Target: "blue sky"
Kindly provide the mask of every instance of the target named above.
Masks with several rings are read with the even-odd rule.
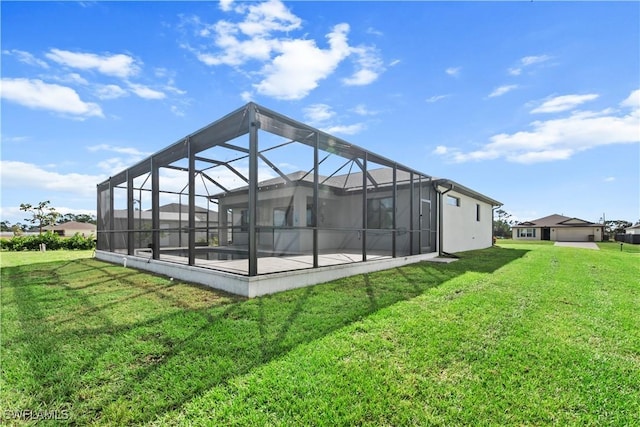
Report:
[[[1,2],[2,117],[1,140],[2,219],[14,223],[26,217],[18,208],[21,203],[48,200],[62,213],[95,213],[95,184],[251,101],[332,133],[355,144],[433,176],[450,178],[504,203],[503,208],[522,221],[556,213],[598,222],[599,218],[640,220],[640,3],[506,2],[477,3],[407,2]]]

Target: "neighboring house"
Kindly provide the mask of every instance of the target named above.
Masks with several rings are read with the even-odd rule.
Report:
[[[629,227],[625,229],[625,234],[632,235],[640,235],[640,224]]]
[[[640,244],[640,224],[634,226],[625,228],[625,234],[616,234],[615,240],[621,242],[635,244]]]
[[[77,234],[87,237],[91,235],[96,236],[97,232],[97,228],[95,224],[72,221],[68,221],[68,222],[52,226],[47,226],[43,227],[43,231],[50,231],[63,237],[71,237]]]
[[[594,223],[580,219],[556,214],[534,220],[522,222],[512,227],[513,239],[520,240],[539,240],[562,241],[578,242],[583,241],[602,241],[603,232],[603,228],[602,224]]]
[[[170,203],[160,207],[160,228],[162,232],[160,238],[161,245],[167,247],[180,247],[185,245],[188,240],[188,207],[177,203]],[[217,227],[218,223],[218,213],[201,207],[195,206],[196,242],[204,244],[208,242],[208,238]],[[139,248],[146,248],[151,241],[152,217],[152,210],[134,210],[134,219],[135,240]],[[127,231],[127,209],[115,209],[114,214],[114,222],[116,230]],[[125,233],[120,233],[120,238],[113,239],[117,248],[126,248],[126,238]]]

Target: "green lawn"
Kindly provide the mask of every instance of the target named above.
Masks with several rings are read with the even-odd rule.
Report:
[[[252,300],[248,300],[93,260],[90,252],[1,253],[2,271],[2,365],[0,413],[3,424],[21,424],[17,417],[56,416],[63,419],[42,421],[42,425],[130,424],[185,425],[638,425],[640,410],[640,254],[613,247],[598,251],[503,241],[497,247],[462,254],[461,259],[451,264],[421,263]]]

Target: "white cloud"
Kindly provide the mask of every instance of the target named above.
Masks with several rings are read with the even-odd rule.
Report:
[[[519,87],[517,86],[519,85],[504,85],[497,88],[487,96],[492,97],[496,97],[501,96]]]
[[[619,104],[623,107],[626,107],[638,110],[640,110],[640,89],[634,91],[623,101]]]
[[[384,34],[384,33],[372,27],[369,27],[366,29],[366,33],[369,34],[379,36],[383,36]]]
[[[237,25],[224,21],[220,21],[211,27],[216,34],[214,42],[221,50],[215,53],[203,52],[186,45],[184,47],[193,52],[199,60],[207,65],[212,66],[225,65],[237,67],[251,60],[264,61],[268,60],[276,46],[277,42],[271,39],[258,37],[246,40],[240,40],[236,37],[239,33]],[[207,32],[211,31],[207,28]]]
[[[245,20],[238,25],[238,27],[242,33],[248,36],[264,36],[274,31],[285,32],[291,31],[300,27],[302,20],[290,12],[282,2],[278,0],[271,0],[256,4],[252,4],[248,6],[242,5],[239,11],[247,11]]]
[[[88,85],[89,83],[88,81],[79,74],[77,73],[70,73],[65,76],[55,78],[57,79],[55,80],[65,83],[77,84],[82,85]]]
[[[567,159],[580,152],[606,145],[640,143],[640,106],[629,99],[635,99],[638,91],[634,91],[621,105],[626,108],[619,110],[610,108],[600,111],[574,112],[565,117],[543,121],[535,121],[530,124],[530,130],[519,131],[511,134],[503,133],[492,136],[489,142],[476,151],[465,152],[458,149],[445,147],[438,153],[447,156],[455,162],[476,161],[503,158],[507,161],[526,164]]]
[[[316,124],[326,122],[335,116],[336,113],[332,110],[330,106],[325,104],[315,104],[307,106],[303,109],[303,113],[306,120],[311,124]]]
[[[342,80],[345,85],[352,86],[362,86],[367,85],[371,83],[376,80],[379,74],[372,70],[368,69],[362,69],[357,71],[350,77]]]
[[[129,87],[133,93],[142,98],[147,99],[163,99],[167,96],[165,93],[152,89],[144,85],[132,83],[129,83]]]
[[[347,125],[334,123],[333,120],[336,116],[336,112],[328,105],[324,104],[312,104],[304,109],[305,120],[309,122],[310,125],[317,127],[330,134],[338,134],[353,135],[358,133],[364,129],[365,125],[362,123],[358,123]],[[361,113],[373,114],[364,109],[364,106],[361,105],[355,108]]]
[[[95,95],[100,99],[114,99],[126,96],[128,96],[128,92],[117,85],[111,84],[106,85],[98,85],[95,91]]]
[[[356,134],[360,132],[365,128],[364,124],[360,123],[349,125],[337,125],[328,127],[323,130],[330,134],[335,134],[352,135]]]
[[[184,90],[180,89],[176,87],[172,84],[168,84],[162,87],[166,91],[179,95],[185,95],[187,92]]]
[[[615,177],[611,176],[604,178],[603,182],[613,182],[617,179]]]
[[[355,47],[351,49],[351,53],[357,56],[356,62],[359,68],[351,77],[343,79],[343,83],[349,86],[362,86],[370,84],[377,79],[379,75],[384,69],[382,61],[379,57],[378,53],[373,49],[369,47]]]
[[[446,74],[456,77],[460,75],[461,69],[461,67],[450,67],[445,70],[445,72]]]
[[[19,61],[31,65],[36,66],[47,69],[49,68],[49,64],[30,53],[22,50],[13,49],[11,50],[5,50],[1,52],[4,54],[11,55],[16,57]]]
[[[113,158],[109,158],[98,162],[97,164],[98,168],[105,172],[105,174],[112,175],[116,174],[124,170],[133,165],[137,161],[130,159],[124,159],[120,157],[115,157]]]
[[[507,72],[511,75],[516,76],[520,75],[525,67],[529,67],[533,65],[545,62],[551,59],[551,56],[547,55],[536,55],[532,56],[526,56],[520,59],[517,66],[508,68]]]
[[[231,10],[231,6],[233,2],[233,0],[220,0],[219,5],[220,9],[224,11],[228,11]]]
[[[11,136],[1,135],[0,137],[0,141],[3,143],[21,143],[29,141],[32,137],[24,136]]]
[[[132,147],[126,147],[108,144],[97,144],[99,145],[88,146],[87,150],[91,152],[103,152],[101,151],[125,155],[122,157],[114,157],[105,159],[98,162],[97,167],[109,175],[112,175],[120,172],[125,169],[142,160],[153,153],[148,152],[144,152]]]
[[[253,95],[252,93],[248,91],[245,91],[241,93],[240,96],[243,101],[247,103],[253,101]]]
[[[177,116],[182,117],[186,116],[185,115],[185,112],[179,107],[175,105],[172,105],[170,108],[171,112]]]
[[[547,55],[540,55],[536,56],[528,56],[524,57],[521,59],[521,63],[523,66],[527,66],[548,61],[551,57]]]
[[[534,113],[549,113],[560,112],[570,110],[581,104],[598,98],[600,96],[596,94],[587,94],[583,95],[565,95],[552,98],[546,101],[541,105],[530,112]]]
[[[298,171],[302,169],[298,166],[297,165],[284,162],[280,162],[277,166],[282,170],[287,170],[290,172]]]
[[[99,144],[97,145],[90,146],[86,148],[91,152],[104,151],[113,152],[122,154],[126,154],[137,157],[144,157],[153,154],[149,152],[144,152],[132,147],[124,147],[116,146],[108,144]]]
[[[127,78],[136,75],[140,71],[140,67],[132,56],[123,54],[107,55],[99,55],[92,53],[82,53],[56,49],[51,49],[45,56],[49,59],[63,65],[73,68],[88,70],[96,70],[101,73],[107,75],[122,78]]]
[[[430,97],[425,100],[428,103],[434,103],[441,100],[446,98],[450,96],[451,95],[446,94],[444,95],[435,95]]]
[[[49,84],[37,79],[11,78],[2,78],[1,96],[4,98],[30,108],[47,110],[65,114],[69,114],[78,117],[89,117],[94,116],[103,117],[103,113],[99,105],[94,103],[82,101],[77,92],[73,89],[68,87],[55,84]]]
[[[448,149],[446,146],[438,145],[433,152],[435,154],[442,155],[447,154],[449,150]]]
[[[280,0],[270,0],[256,4],[242,3],[235,7],[226,2],[219,5],[224,12],[234,12],[242,15],[240,21],[220,20],[213,24],[204,24],[198,17],[184,18],[182,23],[194,28],[193,34],[210,46],[213,50],[201,44],[183,43],[182,47],[190,51],[203,63],[210,66],[226,65],[236,68],[240,72],[254,80],[253,89],[255,93],[277,99],[290,100],[302,99],[318,86],[319,82],[336,72],[339,64],[347,58],[351,58],[356,70],[349,76],[342,79],[343,84],[353,86],[368,85],[375,81],[384,70],[384,63],[373,46],[351,46],[348,42],[349,25],[345,23],[338,24],[327,34],[328,48],[320,48],[316,42],[305,35],[299,38],[294,37],[289,33],[302,28],[302,20],[291,12]],[[240,68],[250,64],[252,68],[248,71]],[[247,90],[241,96],[247,99]],[[260,68],[255,72],[256,62]]]
[[[8,161],[4,160],[0,162],[0,172],[3,187],[8,188],[17,188],[23,191],[28,191],[32,189],[67,192],[73,194],[85,197],[91,197],[95,195],[96,184],[104,180],[103,176],[72,173],[64,174],[62,173],[49,171],[37,165],[29,163],[17,161]]]
[[[376,115],[379,113],[377,111],[373,111],[368,109],[364,104],[358,104],[352,111],[357,114],[363,116],[371,116]]]
[[[399,64],[400,62],[401,64],[401,60],[399,59],[396,59],[392,60],[389,64],[390,67],[393,67]]]
[[[294,100],[304,98],[309,92],[317,87],[319,81],[331,75],[340,62],[350,54],[350,48],[347,42],[347,34],[350,27],[346,24],[340,24],[335,26],[332,32],[327,35],[330,49],[321,49],[317,47],[314,41],[301,39],[282,41],[279,49],[281,53],[263,68],[261,73],[266,76],[260,83],[253,85],[258,93],[279,99]]]

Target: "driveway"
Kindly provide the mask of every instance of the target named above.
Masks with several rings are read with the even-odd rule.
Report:
[[[592,242],[555,242],[555,246],[561,246],[570,247],[581,248],[586,249],[599,250],[599,248],[596,243]]]

